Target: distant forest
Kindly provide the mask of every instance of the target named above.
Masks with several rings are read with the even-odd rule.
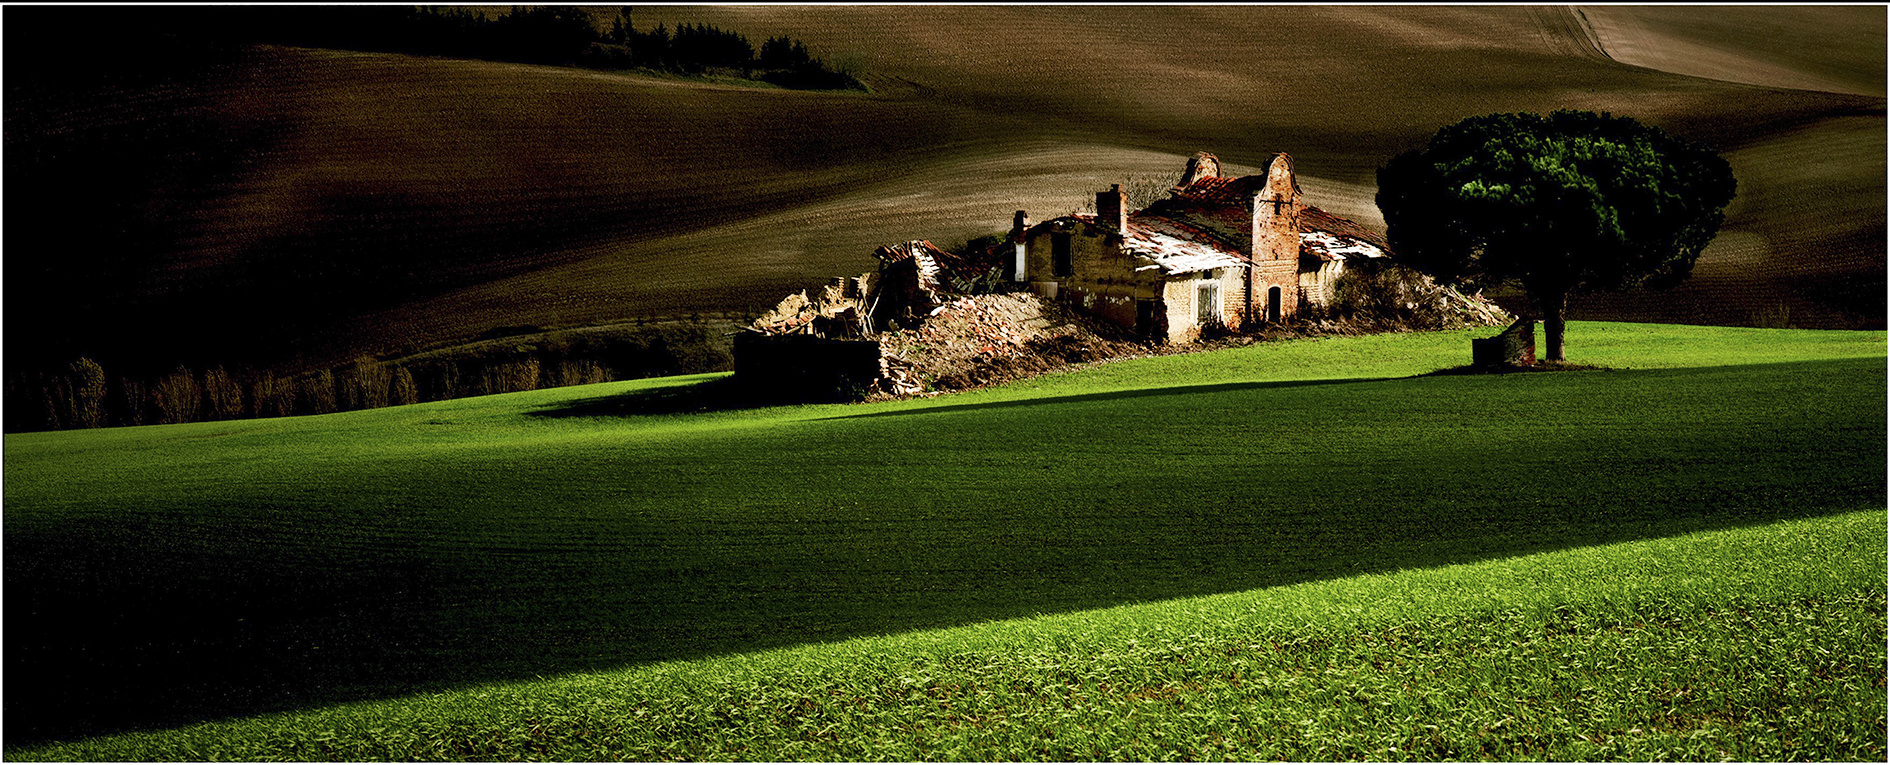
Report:
[[[811,53],[803,42],[783,36],[766,40],[757,49],[745,35],[708,25],[681,24],[673,30],[661,24],[645,32],[635,28],[630,7],[621,8],[607,29],[599,29],[591,12],[568,6],[517,7],[489,16],[485,10],[420,6],[228,6],[197,9],[190,15],[205,22],[189,32],[237,43],[259,43],[383,52],[393,52],[611,70],[647,70],[695,75],[716,74],[742,77],[794,89],[817,90],[866,89],[852,73],[839,71]]]

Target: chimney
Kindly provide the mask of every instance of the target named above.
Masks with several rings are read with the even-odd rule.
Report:
[[[1097,193],[1096,205],[1098,222],[1111,227],[1118,233],[1127,232],[1127,213],[1125,197],[1120,184],[1113,184],[1110,190]]]
[[[1010,271],[1012,281],[1017,282],[1027,281],[1027,247],[1024,237],[1030,223],[1024,210],[1018,210],[1015,214],[1009,241],[1013,244],[1013,258]]]

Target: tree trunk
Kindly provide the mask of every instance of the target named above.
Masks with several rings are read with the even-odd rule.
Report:
[[[1542,314],[1544,330],[1544,344],[1539,357],[1546,361],[1565,361],[1565,348],[1564,344],[1565,324],[1564,314],[1566,306],[1568,291],[1564,290],[1542,295],[1538,302]]]

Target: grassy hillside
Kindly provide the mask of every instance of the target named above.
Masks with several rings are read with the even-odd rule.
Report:
[[[10,752],[13,760],[670,760],[1405,760],[1878,760],[1883,755],[1883,512],[1879,510],[1433,569],[1358,576],[1277,588],[507,684]]]
[[[1173,172],[1196,149],[1249,165],[1280,149],[1294,153],[1316,205],[1371,219],[1372,170],[1438,127],[1474,113],[1578,107],[1628,113],[1731,152],[1743,188],[1755,191],[1701,267],[1699,282],[1674,296],[1593,302],[1587,316],[1743,324],[1786,303],[1801,324],[1882,327],[1883,105],[1883,71],[1883,19],[1871,9],[1770,9],[1741,16],[1771,33],[1677,32],[1690,9],[1642,9],[1631,25],[1588,24],[1562,9],[1518,7],[972,8],[714,7],[638,8],[638,24],[712,23],[759,39],[785,33],[865,72],[874,94],[813,94],[518,65],[267,48],[207,57],[142,39],[96,38],[114,8],[12,9],[8,58],[25,63],[83,48],[93,57],[64,68],[18,66],[7,87],[8,186],[35,190],[9,199],[9,309],[9,358],[19,363],[89,352],[111,367],[250,363],[288,370],[464,340],[497,326],[560,326],[759,307],[786,289],[868,267],[873,246],[909,238],[962,239],[1005,227],[1016,208],[1044,217],[1082,206],[1095,189],[1145,171]],[[1667,70],[1674,52],[1640,66],[1628,51],[1671,51],[1677,35],[1751,71],[1810,73],[1737,83]],[[1841,18],[1845,35],[1815,37]],[[1836,91],[1793,89],[1831,81]]]
[[[929,401],[756,409],[708,414],[621,414],[703,377],[615,383],[326,416],[6,436],[7,747],[134,726],[163,725],[837,640],[1462,564],[1881,508],[1885,502],[1884,334],[1573,323],[1572,357],[1617,370],[1491,377],[1412,376],[1463,362],[1472,333],[1456,332],[1262,344],[1210,354],[1149,358]],[[1713,646],[1734,646],[1748,623],[1720,624],[1723,604],[1753,602],[1761,615],[1854,596],[1853,588],[1761,591],[1739,583],[1675,618],[1733,632]],[[627,749],[622,756],[744,758],[980,756],[975,748],[926,750]],[[402,708],[444,722],[475,697],[452,695]],[[1882,581],[1881,557],[1833,571],[1827,582]],[[367,725],[334,757],[401,758],[367,745]],[[522,754],[471,745],[425,755],[461,759]],[[1554,603],[1535,600],[1519,630],[1556,614]],[[1766,710],[1740,719],[1773,719],[1776,696],[1739,701]],[[1465,640],[1497,639],[1505,628],[1465,626]],[[1873,613],[1881,644],[1881,599],[1832,618]],[[1613,641],[1605,619],[1576,633]],[[1075,745],[1042,756],[1091,757]],[[1689,591],[1684,575],[1656,589]],[[1579,606],[1576,622],[1605,615]]]

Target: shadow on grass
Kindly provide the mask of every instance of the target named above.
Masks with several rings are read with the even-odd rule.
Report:
[[[672,386],[573,401],[528,412],[534,418],[586,418],[652,416],[742,410],[798,404],[844,403],[832,400],[761,395],[736,383],[730,376],[693,384]],[[1153,397],[1275,389],[1385,381],[1402,378],[1382,377],[1183,385],[990,402],[952,403],[953,398],[930,399],[938,404],[928,406],[924,400],[907,400],[915,405],[897,410],[835,415],[821,419],[881,418],[1078,403],[1131,400]]]
[[[1297,388],[1387,381],[1402,378],[1348,378],[1284,381],[1248,382],[1167,386],[1071,395],[1038,397],[1001,401],[957,404],[945,403],[935,406],[920,406],[889,411],[837,415],[822,419],[852,419],[898,417],[1082,403],[1125,401],[1155,397]]]
[[[1418,376],[1460,376],[1525,374],[1559,372],[1594,371],[1613,371],[1608,367],[1572,363],[1564,361],[1541,361],[1528,365],[1465,365],[1441,369]]]
[[[690,384],[665,386],[566,402],[527,412],[529,416],[540,418],[601,418],[693,414],[717,411],[734,411],[796,404],[839,403],[829,399],[766,394],[737,382],[732,375]]]
[[[387,577],[338,590],[290,594],[263,587],[201,588],[193,597],[99,604],[119,610],[118,634],[82,634],[68,626],[34,635],[9,635],[5,751],[66,740],[463,689],[479,685],[620,669],[665,661],[689,660],[849,639],[1290,585],[1345,577],[1431,568],[1844,512],[1850,509],[1749,518],[1669,523],[1568,541],[1473,549],[1442,556],[1410,546],[1373,546],[1371,556],[1339,556],[1299,570],[1241,577],[1156,577],[1141,587],[1127,585],[1102,561],[1090,566],[1073,562],[1050,582],[1028,575],[1008,588],[993,580],[977,593],[901,593],[952,605],[930,609],[868,597],[852,590],[889,583],[829,581],[819,587],[756,593],[718,581],[677,589],[662,603],[628,603],[576,599],[568,608],[630,608],[652,620],[635,628],[532,608],[529,630],[496,613],[477,613],[494,604],[468,603],[428,611],[423,624],[412,614],[360,605],[390,589],[401,594],[452,589],[450,573],[434,572],[422,580]],[[46,614],[44,600],[9,595],[9,612]],[[1187,565],[1194,569],[1222,568],[1234,562],[1205,555]],[[1073,583],[1086,576],[1119,587],[1111,593]],[[763,613],[743,626],[729,623],[729,615]],[[230,613],[247,613],[254,625],[231,624]],[[885,613],[860,613],[877,602]]]
[[[826,420],[899,417],[1109,401],[1122,401],[1154,397],[1341,385],[1433,377],[1529,375],[1559,372],[1616,372],[1616,368],[1563,362],[1539,362],[1530,366],[1481,367],[1468,365],[1440,369],[1416,375],[1180,385],[987,402],[953,403],[955,396],[974,391],[955,392],[940,399],[907,399],[911,406],[893,410],[829,416]],[[800,404],[852,403],[842,400],[760,394],[754,389],[737,384],[732,376],[685,385],[678,385],[573,401],[529,412],[529,416],[543,418],[584,418],[668,415],[741,410]],[[1817,362],[1783,362],[1791,365]]]
[[[921,481],[904,462],[885,466],[877,444],[831,455],[819,447],[777,464],[777,454],[803,445],[719,440],[697,452],[663,453],[653,465],[609,455],[575,475],[607,485],[572,496],[591,501],[541,509],[530,498],[572,471],[525,460],[468,480],[470,513],[412,485],[426,476],[360,474],[345,492],[304,498],[298,484],[226,499],[180,494],[114,497],[107,510],[10,507],[5,542],[7,750],[46,741],[636,665],[1485,560],[1881,507],[1883,431],[1854,427],[1857,411],[1832,406],[1752,428],[1749,444],[1685,421],[1700,405],[1682,403],[1647,414],[1664,423],[1610,450],[1476,451],[1479,475],[1526,475],[1557,458],[1557,479],[1519,491],[1510,480],[1463,482],[1462,452],[1438,439],[1401,439],[1401,452],[1355,451],[1293,462],[1290,474],[1215,458],[1239,474],[1188,473],[1189,499],[1176,500],[1168,484],[1108,474],[1100,442],[1060,463],[1069,476],[974,458]],[[576,402],[545,416],[606,417],[698,411],[727,390],[714,382]],[[1238,390],[1338,385],[1363,379],[1191,386],[929,407],[843,417],[880,417]],[[1423,430],[1386,403],[1415,393],[1400,386],[1361,386],[1344,407],[1351,434]],[[1326,396],[1283,396],[1265,416],[1301,424],[1331,411]],[[824,482],[760,474],[761,469],[860,482],[844,499],[788,495]],[[1523,418],[1556,404],[1555,391],[1479,398]],[[1881,361],[1846,363],[1844,380],[1881,398]],[[1790,384],[1806,379],[1805,368],[1748,368],[1740,378]],[[1712,406],[1766,406],[1753,397],[1730,396]],[[763,486],[759,491],[696,486],[692,482]],[[838,459],[839,467],[806,464],[808,456]],[[651,495],[626,503],[625,490]],[[906,431],[886,428],[887,444]]]

